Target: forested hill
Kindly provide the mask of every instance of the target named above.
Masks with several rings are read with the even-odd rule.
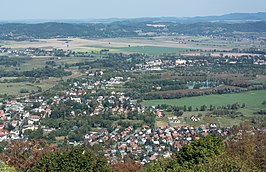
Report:
[[[229,36],[234,32],[266,32],[266,21],[255,22],[235,23],[212,23],[207,22],[187,24],[173,23],[170,22],[166,23],[162,22],[158,23],[136,22],[132,21],[120,21],[122,22],[104,23],[96,23],[80,24],[60,23],[48,22],[50,23],[30,24],[11,23],[5,24],[0,24],[0,39],[12,39],[17,37],[24,38],[43,38],[62,37],[75,36],[96,38],[99,37],[123,37],[142,36],[146,36],[146,33],[153,33],[154,36],[158,35],[167,34],[171,35],[176,34],[201,35],[225,35]],[[156,27],[159,25],[161,27]]]

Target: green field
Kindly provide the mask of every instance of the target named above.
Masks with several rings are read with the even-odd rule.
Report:
[[[142,102],[142,105],[147,106],[154,106],[160,104],[165,104],[182,106],[184,105],[188,106],[192,106],[194,108],[199,107],[203,105],[209,106],[210,105],[221,106],[229,104],[237,103],[238,102],[240,104],[245,103],[247,109],[255,109],[266,108],[262,104],[263,101],[266,100],[266,90],[261,90],[257,91],[253,91],[238,93],[233,94],[213,95],[209,95],[193,97],[190,97],[178,99],[169,99],[151,100],[147,100]]]
[[[167,47],[151,46],[137,46],[135,47],[130,47],[118,48],[120,51],[129,52],[141,53],[148,54],[156,55],[159,54],[169,54],[183,52],[189,49],[183,48],[175,48]]]
[[[24,95],[26,95],[21,93],[20,92],[21,89],[26,89],[30,92],[33,91],[37,91],[38,89],[39,88],[29,83],[0,83],[0,94],[3,95],[5,94],[10,95],[16,96],[21,95],[19,96]]]
[[[178,126],[183,125],[194,125],[192,126],[208,125],[211,123],[215,123],[222,127],[231,127],[237,125],[245,121],[249,123],[254,113],[260,110],[266,110],[266,106],[261,104],[266,98],[266,90],[261,90],[257,91],[252,91],[232,94],[214,95],[199,96],[195,97],[190,97],[178,99],[156,100],[151,100],[143,101],[141,105],[148,106],[154,106],[160,104],[164,104],[181,106],[185,105],[188,106],[192,106],[194,109],[203,105],[209,106],[210,105],[215,105],[216,107],[236,103],[240,104],[245,103],[245,108],[241,108],[236,111],[243,113],[241,114],[245,115],[234,118],[227,116],[218,117],[214,116],[209,116],[206,114],[211,114],[211,111],[195,111],[189,112],[187,111],[180,117],[189,119],[193,115],[203,114],[201,121],[197,122],[192,122],[187,119],[185,123],[177,124]],[[157,121],[161,126],[166,125],[168,120]],[[164,113],[168,116],[173,114]]]
[[[134,46],[130,47],[89,47],[85,49],[81,49],[76,51],[83,52],[93,52],[98,53],[102,50],[104,49],[108,49],[110,53],[116,53],[120,52],[129,53],[134,53],[149,54],[153,55],[166,54],[178,53],[183,52],[188,50],[190,49],[184,48],[175,48],[169,47],[151,46]]]
[[[254,83],[266,84],[266,78],[261,78],[252,80],[250,81]]]
[[[92,52],[96,53],[100,53],[101,50],[108,49],[110,54],[111,53],[119,52],[119,49],[112,48],[106,47],[89,47],[85,49],[78,49],[75,51],[81,52],[85,52],[92,53]]]

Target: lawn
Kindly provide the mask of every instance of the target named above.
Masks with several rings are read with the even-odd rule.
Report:
[[[151,100],[147,100],[142,102],[142,105],[147,106],[152,106],[160,104],[165,104],[182,106],[184,105],[188,106],[192,106],[194,108],[199,107],[203,105],[209,106],[210,105],[221,106],[229,104],[237,103],[238,102],[240,104],[244,103],[246,104],[246,108],[251,109],[255,109],[266,108],[262,104],[263,101],[266,100],[266,90],[261,90],[257,91],[253,91],[238,93],[233,94],[213,95],[209,95],[193,97],[189,97],[178,99],[167,99]]]

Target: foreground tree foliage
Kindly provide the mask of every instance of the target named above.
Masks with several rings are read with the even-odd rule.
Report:
[[[49,171],[50,172],[56,171],[56,172],[60,171],[64,172],[69,171],[76,172],[88,172],[92,171],[97,172],[105,172],[112,171],[110,166],[109,166],[104,158],[100,156],[95,156],[92,152],[85,149],[81,147],[68,147],[59,149],[58,147],[52,145],[45,141],[41,140],[33,140],[29,141],[14,141],[3,150],[0,155],[0,160],[4,161],[0,166],[0,171],[4,171],[1,169],[6,169],[10,171],[28,172],[32,171],[37,172]],[[8,167],[15,167],[11,168]]]
[[[191,144],[185,145],[183,147],[180,152],[177,153],[177,162],[182,165],[184,166],[188,166],[189,167],[195,165],[193,164],[198,164],[202,163],[207,162],[212,158],[215,156],[220,155],[224,152],[225,147],[223,142],[222,139],[214,137],[210,137],[210,136],[201,139],[197,141],[193,141]]]
[[[116,172],[133,172],[140,171],[142,167],[140,163],[136,163],[136,162],[130,159],[126,159],[125,162],[123,162],[112,165],[112,169]]]
[[[255,171],[261,172],[266,170],[265,166],[266,162],[266,137],[261,133],[256,133],[253,135],[248,134],[244,136],[240,139],[236,141],[236,140],[229,141],[227,148],[221,139],[213,137],[209,137],[203,138],[198,141],[193,141],[191,144],[183,146],[180,152],[178,152],[175,158],[170,160],[161,159],[154,163],[152,163],[145,167],[142,171],[147,172],[166,172],[164,171],[175,172],[217,172],[257,172]]]
[[[0,171],[3,172],[16,172],[16,170],[14,168],[7,165],[3,162],[1,162],[0,165]]]
[[[6,147],[0,155],[0,160],[5,161],[7,165],[14,167],[17,171],[26,171],[30,169],[32,169],[36,162],[37,161],[45,154],[51,152],[57,151],[59,150],[55,147],[51,145],[46,141],[40,140],[33,140],[29,141],[14,141]]]
[[[213,158],[207,163],[202,163],[196,166],[194,170],[194,171],[205,172],[254,172],[259,171],[259,170],[253,167],[249,167],[248,165],[242,164],[241,163],[241,162],[229,156],[227,156],[229,155],[225,153],[221,155]]]
[[[241,166],[246,166],[250,167],[255,170],[254,171],[258,170],[262,171],[266,171],[266,136],[265,127],[264,129],[256,131],[257,132],[249,132],[239,135],[240,139],[230,141],[227,148],[227,151],[230,156],[234,158],[234,160],[239,162]]]
[[[144,171],[177,171],[198,171],[202,170],[200,165],[204,163],[209,163],[217,156],[222,155],[225,149],[225,146],[223,142],[220,138],[212,137],[208,136],[197,141],[193,141],[191,144],[185,145],[183,147],[180,152],[177,153],[175,158],[171,160],[160,160],[157,162],[148,166]]]
[[[44,172],[42,171],[57,172],[61,171],[64,172],[68,171],[75,172],[105,172],[112,171],[105,160],[103,158],[95,156],[92,152],[83,149],[83,148],[79,147],[75,147],[70,149],[63,152],[54,152],[44,155],[36,164],[32,171],[35,172]]]
[[[34,140],[30,141],[17,141],[13,142],[4,149],[3,148],[0,158],[3,162],[0,167],[6,171],[17,171],[38,172],[49,171],[54,172],[58,171],[87,172],[106,172],[111,171],[122,172],[133,172],[137,171],[150,172],[163,172],[167,171],[172,172],[261,172],[266,171],[266,138],[265,131],[261,129],[256,131],[246,130],[241,130],[241,132],[235,133],[234,138],[231,138],[225,142],[222,139],[208,136],[184,146],[180,151],[176,153],[172,159],[160,159],[153,163],[151,163],[144,167],[132,160],[126,159],[124,163],[120,163],[109,165],[103,157],[97,156],[89,150],[81,146],[73,147],[64,147],[60,149],[51,145],[44,141],[38,141]]]

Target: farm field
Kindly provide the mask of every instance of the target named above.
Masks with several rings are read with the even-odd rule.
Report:
[[[154,106],[160,104],[164,104],[182,106],[186,105],[187,106],[192,106],[194,110],[197,107],[199,107],[205,104],[208,108],[210,105],[221,106],[229,104],[238,103],[240,104],[245,103],[245,108],[241,108],[236,111],[240,112],[244,115],[233,118],[229,116],[222,116],[220,117],[209,115],[213,113],[210,111],[194,111],[189,112],[189,111],[184,112],[182,116],[178,118],[183,122],[176,124],[171,124],[171,126],[182,126],[191,125],[193,126],[208,125],[212,123],[216,123],[221,127],[231,127],[235,125],[239,125],[243,122],[250,122],[253,115],[254,117],[254,112],[261,110],[266,109],[266,106],[261,104],[266,98],[266,90],[261,90],[257,91],[252,91],[232,94],[214,95],[202,96],[185,98],[177,99],[157,100],[153,100],[143,101],[141,105],[148,106]],[[156,125],[160,127],[169,125],[167,118],[160,118],[156,120]],[[192,115],[196,116],[201,115],[201,120],[197,122],[193,122],[189,120]],[[165,112],[166,117],[168,116],[172,116],[173,114]]]
[[[182,116],[179,117],[180,121],[182,121],[181,123],[175,124],[170,124],[170,125],[175,127],[191,125],[192,126],[196,126],[198,127],[202,125],[208,125],[212,123],[216,123],[217,124],[221,127],[231,127],[235,125],[240,125],[242,122],[247,121],[247,122],[250,121],[249,117],[244,117],[246,116],[233,118],[227,116],[219,117],[206,115],[211,112],[209,111],[204,112],[198,111],[193,111],[191,112],[184,112]],[[164,127],[169,125],[168,119],[166,118],[159,118],[158,120],[157,118],[156,125],[158,127]],[[190,121],[190,117],[193,115],[197,116],[200,114],[203,116],[199,118],[202,120],[196,122]]]
[[[38,91],[38,87],[32,84],[28,83],[0,83],[0,94],[3,95],[5,94],[14,96],[18,96],[25,95],[24,93],[20,93],[20,91],[21,89],[25,89],[29,91],[29,92],[34,91]]]
[[[251,82],[255,83],[259,83],[266,84],[266,78],[259,78],[251,81]]]
[[[40,56],[38,57],[32,57],[31,59],[24,62],[19,65],[19,67],[9,66],[11,67],[1,66],[0,67],[4,67],[2,69],[6,70],[7,71],[15,71],[13,70],[22,71],[26,71],[30,70],[44,67],[47,65],[46,62],[51,60],[55,62],[57,66],[61,65],[64,66],[64,64],[73,64],[86,61],[86,62],[91,61],[98,59],[97,57],[92,58],[90,57],[59,57],[61,58],[56,57],[44,56],[45,57]],[[15,58],[19,58],[21,57],[17,57]]]
[[[29,93],[25,93],[21,94],[20,91],[22,89],[26,89],[30,92],[32,91],[36,91],[40,88],[44,91],[50,89],[61,81],[66,80],[72,78],[79,77],[85,73],[79,73],[81,72],[77,70],[79,69],[75,66],[64,70],[72,72],[72,75],[68,76],[64,76],[61,78],[52,77],[40,78],[36,79],[39,81],[32,83],[27,81],[23,82],[18,82],[13,80],[23,78],[27,79],[26,78],[28,77],[4,77],[0,78],[1,83],[0,84],[0,95],[17,96],[26,95]],[[28,71],[39,68],[43,68],[46,66],[46,62],[52,59],[56,64],[58,66],[66,64],[72,64],[85,61],[88,62],[88,61],[92,61],[97,58],[93,59],[89,57],[61,57],[60,59],[56,57],[34,57],[22,63],[19,67],[12,67],[14,66],[7,67],[3,67],[3,70],[8,71],[15,71],[19,72],[24,71]],[[21,57],[17,57],[15,58],[19,58]]]
[[[100,53],[102,49],[103,50],[108,49],[109,50],[108,53],[115,53],[120,52],[119,49],[112,48],[106,47],[88,47],[85,49],[76,49],[76,51],[81,52],[96,53]]]
[[[180,48],[166,47],[150,46],[138,46],[136,47],[131,47],[119,48],[120,51],[132,52],[136,53],[153,54],[151,55],[170,53],[170,54],[173,53],[178,53],[183,52],[188,50],[190,49],[184,48]]]
[[[132,46],[130,47],[89,47],[85,49],[80,49],[76,51],[82,52],[97,53],[98,53],[102,50],[108,49],[110,53],[137,53],[154,55],[167,54],[180,53],[185,52],[191,50],[187,48],[181,48],[175,47],[177,48],[172,47],[154,46]]]
[[[17,48],[30,48],[28,47],[36,48],[49,49],[58,48],[66,50],[82,51],[84,52],[99,51],[102,49],[108,49],[112,52],[135,52],[152,54],[173,53],[179,53],[187,49],[196,49],[209,50],[213,49],[220,50],[230,50],[237,47],[240,48],[250,48],[250,41],[245,40],[239,41],[229,40],[225,40],[217,38],[205,37],[201,36],[197,37],[193,36],[160,36],[158,37],[151,37],[145,38],[141,37],[125,38],[119,38],[97,39],[69,38],[65,40],[59,39],[37,39],[36,42],[24,41],[20,42],[14,41],[6,41],[2,43],[4,47]],[[261,48],[266,48],[266,46],[255,42]],[[238,54],[232,54],[236,56]]]
[[[212,114],[211,111],[190,111],[192,112],[187,111],[185,112],[184,112],[182,116],[179,117],[179,119],[181,122],[182,123],[172,124],[170,125],[175,127],[180,126],[185,126],[190,125],[195,126],[208,125],[212,123],[215,123],[222,127],[231,127],[235,125],[239,125],[241,123],[245,121],[249,122],[250,120],[250,116],[243,116],[232,118],[228,116],[224,116],[220,117],[208,115],[208,114]],[[157,118],[156,125],[159,127],[167,126],[169,125],[168,120],[167,118]],[[200,119],[202,120],[196,122],[190,121],[190,117],[193,115],[196,116],[201,115]],[[165,112],[166,117],[171,116],[173,116],[173,114],[168,114]],[[240,108],[238,111],[242,112],[242,111],[247,109]]]
[[[213,95],[209,95],[193,97],[177,99],[171,99],[151,100],[147,100],[142,102],[142,105],[147,106],[154,106],[160,104],[178,105],[181,106],[185,105],[187,106],[191,106],[194,108],[199,107],[203,105],[209,106],[210,105],[221,106],[238,102],[240,104],[245,103],[247,109],[254,109],[265,108],[262,104],[263,101],[266,100],[266,90],[261,90],[259,91],[253,91],[238,93],[233,94]]]

